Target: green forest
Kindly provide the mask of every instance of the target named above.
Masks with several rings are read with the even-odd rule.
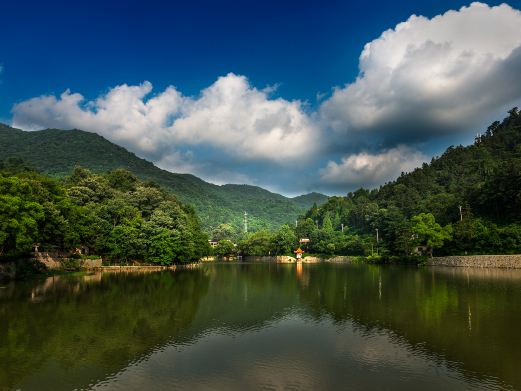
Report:
[[[444,154],[410,173],[403,174],[396,180],[373,190],[360,189],[343,197],[332,197],[325,205],[312,207],[299,222],[298,236],[311,238],[310,250],[314,252],[343,254],[372,255],[378,250],[378,255],[409,255],[419,246],[423,246],[429,254],[446,255],[520,253],[521,249],[521,114],[517,108],[513,108],[502,122],[497,121],[492,124],[468,146],[449,147]]]
[[[206,182],[194,175],[174,173],[158,168],[152,163],[138,157],[124,148],[109,141],[97,134],[78,130],[49,129],[30,132],[24,131],[0,124],[0,159],[16,158],[21,159],[35,170],[59,179],[69,176],[74,168],[79,167],[87,168],[95,173],[102,174],[118,168],[125,168],[144,181],[153,181],[164,188],[173,192],[180,201],[193,206],[197,213],[205,231],[210,232],[221,223],[231,224],[236,230],[242,227],[243,215],[246,210],[250,216],[249,225],[253,230],[267,229],[272,230],[287,222],[293,222],[315,203],[319,205],[327,201],[328,197],[318,193],[311,193],[292,198],[285,197],[256,186],[227,184],[220,186]]]
[[[16,256],[28,253],[37,242],[43,250],[68,250],[78,247],[87,247],[91,253],[113,262],[141,261],[158,264],[193,261],[212,254],[222,257],[237,255],[291,255],[301,237],[311,240],[303,247],[307,254],[362,256],[374,261],[418,255],[506,254],[521,252],[521,114],[515,107],[502,122],[495,121],[469,146],[449,147],[444,154],[410,173],[404,173],[396,180],[373,190],[360,189],[341,197],[330,197],[325,204],[313,206],[299,217],[297,222],[282,224],[270,229],[255,224],[246,234],[236,219],[218,220],[204,230],[193,207],[179,201],[171,191],[151,181],[143,181],[127,169],[114,169],[105,174],[98,174],[83,168],[75,168],[71,175],[55,178],[36,172],[19,158],[11,157],[0,163],[0,256]],[[258,200],[258,207],[275,216],[280,206]],[[214,250],[209,247],[208,238],[218,243]],[[309,194],[321,201],[321,194]]]
[[[0,164],[0,257],[17,257],[29,253],[35,244],[39,244],[39,249],[44,251],[69,250],[82,247],[106,260],[122,262],[138,260],[156,264],[169,264],[173,262],[187,262],[197,260],[207,252],[207,238],[192,207],[182,204],[169,192],[150,182],[141,182],[128,170],[116,169],[104,175],[95,174],[86,169],[78,168],[69,176],[60,181],[35,172],[25,167],[20,160],[8,159]]]
[[[305,252],[313,254],[363,256],[372,261],[387,260],[391,258],[404,259],[412,255],[508,254],[521,252],[521,114],[515,107],[502,122],[496,121],[469,146],[449,147],[444,154],[410,173],[404,173],[396,180],[372,190],[362,188],[343,197],[330,197],[328,202],[320,206],[315,205],[299,218],[297,225],[285,225],[274,231],[263,230],[239,236],[232,226],[224,224],[213,231],[213,238],[217,241],[216,254],[223,256],[236,254],[251,255],[291,255],[300,238],[307,238],[311,241],[304,245]],[[233,242],[239,243],[235,248]]]

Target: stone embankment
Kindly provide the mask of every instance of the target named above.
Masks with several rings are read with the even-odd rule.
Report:
[[[71,253],[59,252],[34,252],[33,255],[33,259],[42,264],[49,270],[63,269],[64,262],[70,259],[77,260],[71,257]],[[100,258],[95,259],[85,258],[77,259],[78,265],[81,269],[91,269],[98,268],[102,266],[102,259]]]
[[[496,268],[521,268],[521,255],[517,254],[515,255],[485,255],[463,256],[458,256],[436,257],[429,259],[426,264],[428,266],[441,266],[464,267]]]
[[[156,265],[124,265],[104,266],[93,268],[93,270],[107,272],[122,272],[139,273],[143,273],[161,271],[167,270],[190,269],[194,269],[199,267],[201,265],[198,263],[190,263],[188,264],[170,265],[166,266]]]

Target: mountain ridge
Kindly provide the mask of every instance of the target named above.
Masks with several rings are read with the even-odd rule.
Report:
[[[218,185],[207,182],[191,174],[174,173],[160,168],[98,134],[77,129],[68,130],[56,129],[47,129],[29,132],[0,123],[0,157],[5,158],[20,158],[41,172],[57,177],[68,176],[75,167],[80,166],[98,173],[106,172],[118,168],[127,168],[142,180],[151,180],[170,190],[183,202],[193,205],[207,231],[221,223],[228,223],[238,228],[242,227],[244,211],[249,213],[249,226],[253,229],[273,229],[287,222],[292,222],[316,202],[321,203],[327,201],[328,197],[318,193],[311,193],[291,198],[267,190],[257,186],[242,184],[234,184]]]

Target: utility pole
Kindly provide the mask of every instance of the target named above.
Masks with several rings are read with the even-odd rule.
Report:
[[[459,205],[460,220],[461,221],[463,220],[462,211],[462,207],[463,206]]]
[[[377,254],[378,256],[378,252],[379,236],[379,230],[378,228],[374,229],[376,230],[376,246]]]
[[[344,232],[344,225],[342,222],[341,227],[341,231]]]
[[[244,232],[247,233],[248,231],[248,217],[247,217],[248,215],[246,211],[244,213]]]
[[[295,226],[297,229],[298,225],[298,220],[295,220]]]
[[[315,221],[317,228],[318,229],[319,229],[319,225],[318,220],[315,220]]]

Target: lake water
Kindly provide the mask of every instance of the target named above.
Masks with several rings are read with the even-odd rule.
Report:
[[[143,274],[96,274],[85,276],[56,276],[52,278],[0,285],[0,389],[45,390],[93,389],[106,390],[184,390],[309,389],[315,390],[364,389],[436,390],[445,389],[521,389],[521,271],[450,268],[415,268],[361,265],[207,264],[197,269]]]

